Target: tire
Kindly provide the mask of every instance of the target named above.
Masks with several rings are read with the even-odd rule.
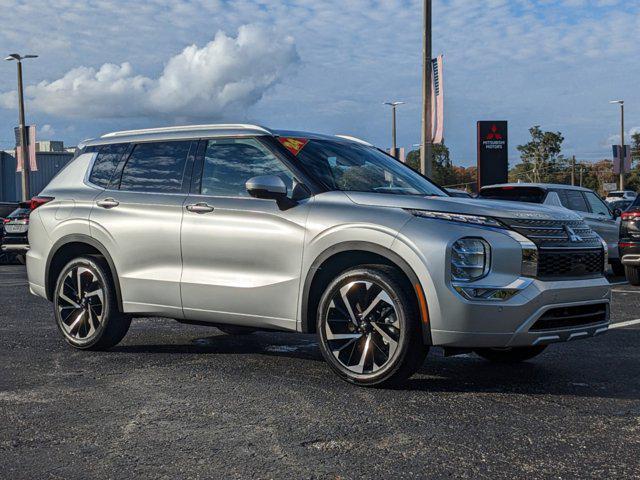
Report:
[[[620,261],[611,261],[610,264],[614,275],[617,276],[625,276],[625,268]]]
[[[627,279],[631,285],[636,286],[640,286],[640,267],[629,266],[625,266],[625,272]]]
[[[251,328],[247,327],[232,325],[217,325],[217,328],[224,333],[228,335],[248,335],[256,332],[256,329]]]
[[[130,326],[131,318],[121,313],[118,308],[114,284],[107,264],[101,256],[83,256],[70,261],[62,270],[57,279],[54,294],[54,313],[57,325],[66,342],[78,350],[106,350],[118,344],[125,336]]]
[[[546,346],[533,346],[529,347],[497,348],[486,348],[476,349],[475,353],[486,360],[496,363],[503,363],[507,364],[524,362],[537,356],[543,352],[546,348]]]
[[[414,373],[422,365],[429,350],[428,346],[423,344],[417,302],[411,293],[411,285],[394,269],[384,265],[364,265],[342,272],[326,288],[319,302],[316,323],[321,353],[333,371],[342,379],[353,384],[370,387],[386,387],[400,384]]]

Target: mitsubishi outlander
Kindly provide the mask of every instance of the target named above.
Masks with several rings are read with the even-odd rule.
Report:
[[[76,158],[32,201],[27,266],[31,292],[52,301],[56,323],[65,341],[77,349],[106,350],[124,339],[133,317],[163,316],[185,323],[212,325],[234,335],[261,330],[316,333],[324,359],[341,378],[358,385],[375,386],[399,383],[420,368],[431,345],[452,353],[472,351],[493,362],[521,362],[540,354],[549,344],[596,336],[608,331],[610,288],[602,273],[608,260],[606,244],[575,214],[565,209],[508,202],[453,198],[435,184],[368,143],[355,138],[273,130],[253,125],[207,125],[117,132],[83,143]]]

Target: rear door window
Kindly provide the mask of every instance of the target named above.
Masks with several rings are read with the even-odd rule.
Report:
[[[559,189],[555,191],[558,195],[563,206],[568,209],[576,211],[585,212],[589,212],[589,208],[585,199],[581,191],[565,189]]]
[[[107,188],[115,171],[117,166],[128,147],[128,144],[113,144],[109,145],[105,145],[101,147],[94,163],[89,179],[92,184],[105,188]]]
[[[481,198],[512,201],[535,203],[542,203],[545,196],[544,190],[534,187],[498,187],[494,188],[482,189],[480,196]]]
[[[183,191],[183,182],[191,141],[177,141],[173,142],[156,142],[137,144],[134,148],[122,172],[120,190],[143,192],[178,193]]]

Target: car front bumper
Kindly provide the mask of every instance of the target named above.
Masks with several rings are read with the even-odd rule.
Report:
[[[472,301],[465,299],[457,292],[460,298],[454,312],[447,312],[447,325],[453,322],[455,329],[444,329],[432,328],[432,339],[434,345],[471,348],[484,347],[513,347],[543,345],[591,337],[605,333],[609,324],[609,312],[611,295],[609,282],[603,277],[587,279],[551,282],[527,279],[526,286],[506,301],[495,300]],[[549,315],[559,315],[558,322],[563,325],[550,328],[540,327]],[[595,315],[581,314],[593,310],[601,310],[602,314]],[[563,317],[565,311],[567,316]]]

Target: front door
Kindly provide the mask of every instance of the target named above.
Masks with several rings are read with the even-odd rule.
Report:
[[[605,241],[608,245],[609,249],[609,255],[611,259],[615,259],[619,258],[618,245],[620,228],[619,223],[613,216],[611,212],[604,202],[594,192],[584,192],[585,197],[590,207],[590,212],[585,214],[585,219],[591,228],[599,234]]]
[[[186,319],[251,326],[295,329],[306,221],[312,200],[306,199],[282,211],[275,201],[253,198],[246,191],[245,182],[252,177],[260,175],[278,175],[284,180],[290,194],[296,180],[293,174],[277,156],[257,138],[209,139],[196,160],[201,172],[201,180],[186,200],[182,228],[182,248],[183,268],[181,285],[184,314]]]

